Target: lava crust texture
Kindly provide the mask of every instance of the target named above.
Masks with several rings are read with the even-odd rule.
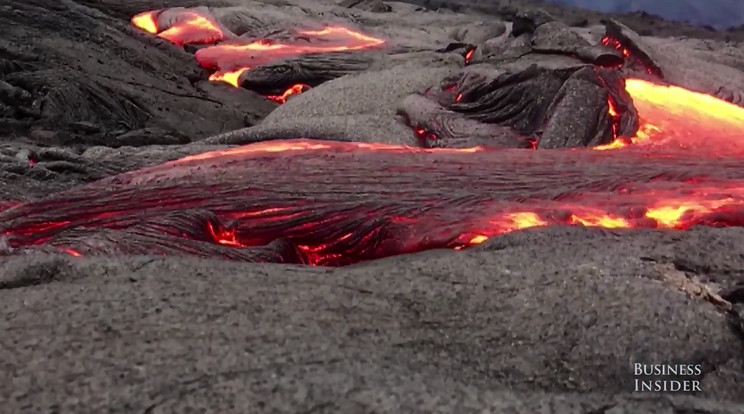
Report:
[[[55,249],[74,255],[142,254],[191,255],[239,260],[336,266],[436,248],[466,248],[500,234],[529,227],[560,225],[686,229],[696,225],[737,226],[744,224],[744,171],[740,167],[744,112],[737,95],[716,97],[669,84],[666,67],[636,33],[612,19],[607,22],[603,36],[595,44],[540,9],[519,13],[511,26],[484,32],[478,42],[454,42],[429,52],[432,56],[454,54],[464,67],[445,74],[437,83],[400,100],[391,119],[412,129],[412,144],[360,143],[347,134],[341,143],[324,134],[293,136],[259,131],[257,144],[194,155],[169,163],[119,175],[8,208],[0,214],[1,245],[5,254]],[[238,9],[170,8],[139,13],[130,20],[135,27],[182,47],[200,45],[192,50],[199,65],[213,72],[208,79],[264,93],[267,98],[283,104],[292,95],[356,71],[389,66],[390,56],[414,46],[390,33],[367,34],[346,24],[322,25],[305,21],[265,33],[265,27],[252,27]],[[520,62],[520,56],[536,56],[556,54],[558,60]],[[492,64],[510,54],[515,56],[508,65]]]

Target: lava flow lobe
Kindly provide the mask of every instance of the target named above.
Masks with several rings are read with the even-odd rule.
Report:
[[[208,80],[223,82],[236,87],[241,86],[243,75],[252,69],[305,55],[337,53],[344,53],[380,47],[385,44],[385,40],[342,26],[327,26],[315,29],[294,29],[276,32],[269,36],[260,38],[251,38],[230,33],[205,7],[191,9],[177,8],[143,12],[133,17],[130,21],[135,27],[168,40],[177,45],[209,45],[195,51],[195,58],[201,67],[213,71]],[[297,82],[289,85],[271,85],[278,89],[275,93],[267,94],[267,98],[282,104],[289,96],[300,93],[316,85],[307,85],[308,82]],[[266,80],[265,84],[273,83]]]

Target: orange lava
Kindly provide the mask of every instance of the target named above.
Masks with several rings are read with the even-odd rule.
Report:
[[[717,225],[715,215],[744,211],[744,181],[732,180],[728,182],[716,181],[709,185],[694,182],[677,188],[641,189],[634,193],[631,184],[614,192],[577,194],[575,200],[546,200],[544,205],[515,204],[494,215],[487,215],[465,234],[461,234],[451,247],[460,248],[479,244],[497,235],[529,228],[556,225],[570,225],[619,229],[638,227],[672,229],[686,229],[700,222],[703,216],[706,224]],[[670,85],[662,85],[639,79],[626,79],[624,87],[632,98],[640,119],[639,129],[633,137],[617,137],[612,143],[592,149],[596,151],[619,151],[638,152],[642,158],[681,158],[675,167],[684,171],[684,156],[691,154],[714,164],[720,160],[744,159],[744,108],[705,94]],[[225,42],[197,50],[195,57],[201,66],[216,71],[209,79],[239,86],[241,75],[252,68],[305,54],[342,52],[374,48],[385,44],[384,40],[340,26],[332,26],[317,30],[299,30],[290,34],[289,40],[251,39],[228,39],[213,18],[193,11],[182,11],[182,16],[169,19],[172,23],[164,31],[158,24],[160,12],[144,12],[132,18],[132,24],[147,32],[155,34],[178,44]],[[310,140],[272,141],[185,157],[172,163],[188,163],[216,157],[242,157],[253,154],[329,151],[355,151],[364,150],[425,153],[434,152],[468,153],[483,151],[480,147],[461,149],[425,149],[386,144],[352,143],[341,144]],[[209,228],[216,242],[223,245],[244,246],[232,230]],[[320,262],[331,244],[340,240],[310,245],[299,245],[299,249]],[[309,86],[297,84],[289,88],[281,95],[269,95],[269,99],[283,104],[290,95],[303,92]],[[602,44],[619,50],[625,58],[632,58],[631,52],[616,40],[604,37]],[[607,112],[615,122],[619,119],[618,109],[610,99]],[[589,149],[573,150],[586,162],[589,153],[603,158]],[[602,197],[614,197],[622,200],[611,208]],[[472,60],[476,49],[469,49],[464,56],[466,63]],[[230,218],[239,219],[277,209],[269,209]],[[628,198],[627,211],[616,211]],[[463,96],[459,93],[454,100],[459,102]]]
[[[151,34],[156,34],[159,32],[158,27],[155,16],[155,12],[151,11],[147,11],[136,15],[131,19],[131,22],[134,26]]]
[[[208,80],[222,82],[236,87],[240,86],[241,75],[252,68],[307,54],[322,53],[344,52],[375,48],[385,44],[385,40],[375,37],[341,26],[329,26],[316,30],[297,30],[291,33],[291,40],[281,41],[273,41],[269,39],[246,40],[242,38],[229,38],[214,17],[203,11],[184,9],[166,9],[158,11],[148,11],[135,15],[131,20],[132,25],[142,30],[159,36],[181,46],[188,44],[215,44],[199,50],[194,55],[200,66],[215,71]],[[294,85],[281,95],[272,95],[267,98],[280,103],[284,102],[288,96],[303,92],[302,87]],[[162,27],[163,21],[167,22],[167,27]],[[468,52],[472,58],[472,51]]]
[[[665,156],[664,151],[670,149],[692,150],[704,157],[710,157],[713,163],[717,157],[744,155],[744,108],[702,93],[690,91],[677,86],[661,85],[638,79],[627,79],[626,90],[632,97],[642,123],[634,137],[618,137],[614,142],[592,149],[597,151],[655,147],[658,152],[649,155]],[[582,205],[567,204],[562,207],[571,213],[568,219],[544,217],[533,211],[513,212],[490,220],[494,227],[466,240],[465,245],[475,245],[485,241],[492,236],[526,228],[562,224],[570,224],[591,227],[616,228],[649,227],[673,229],[687,229],[696,217],[733,209],[744,209],[744,183],[739,183],[727,188],[703,188],[685,196],[650,195],[642,216],[633,218],[623,217],[605,211],[588,208]],[[615,107],[610,100],[608,112],[613,118],[617,116]]]
[[[267,98],[280,104],[285,103],[290,96],[300,94],[310,89],[309,85],[301,84],[295,84],[289,88],[284,91],[281,95],[268,95]]]
[[[594,148],[594,150],[603,150],[623,148],[633,144],[637,145],[672,146],[693,149],[706,152],[716,151],[725,153],[738,152],[744,143],[744,108],[702,93],[690,91],[677,86],[661,85],[638,79],[626,79],[626,90],[631,96],[641,121],[638,132],[632,137],[619,137],[612,143]],[[614,117],[616,112],[610,101],[609,114]]]
[[[158,23],[158,11],[152,11],[144,12],[136,15],[131,19],[131,23],[136,27],[149,33],[157,35],[178,45],[182,46],[186,44],[211,44],[225,39],[225,35],[223,31],[211,16],[207,16],[196,11],[184,10],[179,12],[171,18],[168,27],[161,27]],[[164,10],[165,14],[170,10]]]
[[[242,74],[249,70],[249,68],[241,68],[233,71],[223,72],[216,72],[209,76],[209,81],[218,81],[223,82],[235,87],[240,87],[240,78]]]
[[[297,41],[277,42],[266,39],[261,39],[246,43],[234,40],[202,49],[195,53],[195,57],[202,67],[217,70],[210,79],[224,81],[234,86],[239,85],[238,79],[242,73],[254,67],[265,65],[278,61],[307,54],[320,53],[346,52],[374,48],[383,45],[386,41],[340,26],[330,26],[320,30],[299,30],[295,33]]]
[[[263,154],[290,152],[302,152],[332,150],[340,150],[334,143],[310,139],[295,139],[291,140],[268,141],[222,150],[211,151],[181,158],[170,163],[177,164],[227,156],[242,157],[249,155],[259,156]],[[482,151],[483,147],[457,148],[427,148],[413,147],[402,145],[379,143],[348,142],[344,144],[343,150],[361,150],[422,153],[440,152],[445,153],[472,153]]]
[[[606,46],[614,48],[622,53],[623,57],[628,58],[630,55],[630,51],[626,48],[618,41],[606,36],[601,39],[601,43]]]
[[[465,62],[466,64],[471,62],[471,61],[475,54],[476,49],[475,48],[471,48],[466,52],[464,56]]]

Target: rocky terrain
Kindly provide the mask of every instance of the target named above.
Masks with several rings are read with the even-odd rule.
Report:
[[[744,57],[737,32],[720,33],[641,16],[609,16],[546,5],[543,12],[526,2],[448,2],[448,7],[377,1],[218,1],[8,0],[0,8],[0,111],[0,300],[3,316],[0,320],[0,401],[7,412],[249,412],[740,413],[744,408],[744,184],[740,168],[744,97]],[[635,393],[635,364],[700,364],[699,393]],[[668,215],[679,200],[698,206],[678,216]],[[328,35],[326,27],[346,28]]]

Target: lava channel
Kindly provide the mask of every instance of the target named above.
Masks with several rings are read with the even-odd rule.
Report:
[[[436,248],[459,249],[478,244],[493,236],[531,227],[569,225],[627,228],[687,229],[695,225],[744,226],[744,152],[739,149],[744,127],[744,108],[678,88],[629,79],[627,86],[639,110],[649,137],[639,135],[637,145],[614,146],[612,150],[532,150],[481,148],[416,148],[384,144],[306,140],[272,141],[201,154],[88,184],[35,201],[17,205],[0,212],[0,237],[10,253],[49,249],[76,255],[121,254],[169,254],[220,257],[234,260],[295,263],[333,266]]]
[[[190,9],[174,8],[145,12],[135,15],[131,20],[132,25],[144,31],[161,37],[181,46],[192,44],[202,44],[211,45],[195,51],[195,58],[201,67],[213,71],[208,80],[224,82],[236,87],[240,86],[243,74],[254,68],[308,54],[347,52],[380,47],[385,44],[385,40],[342,26],[328,26],[315,30],[295,29],[275,35],[271,38],[249,39],[229,33],[205,8]],[[270,95],[269,99],[282,103],[291,95],[303,92],[308,89],[306,84],[286,85],[285,91],[276,95]]]

